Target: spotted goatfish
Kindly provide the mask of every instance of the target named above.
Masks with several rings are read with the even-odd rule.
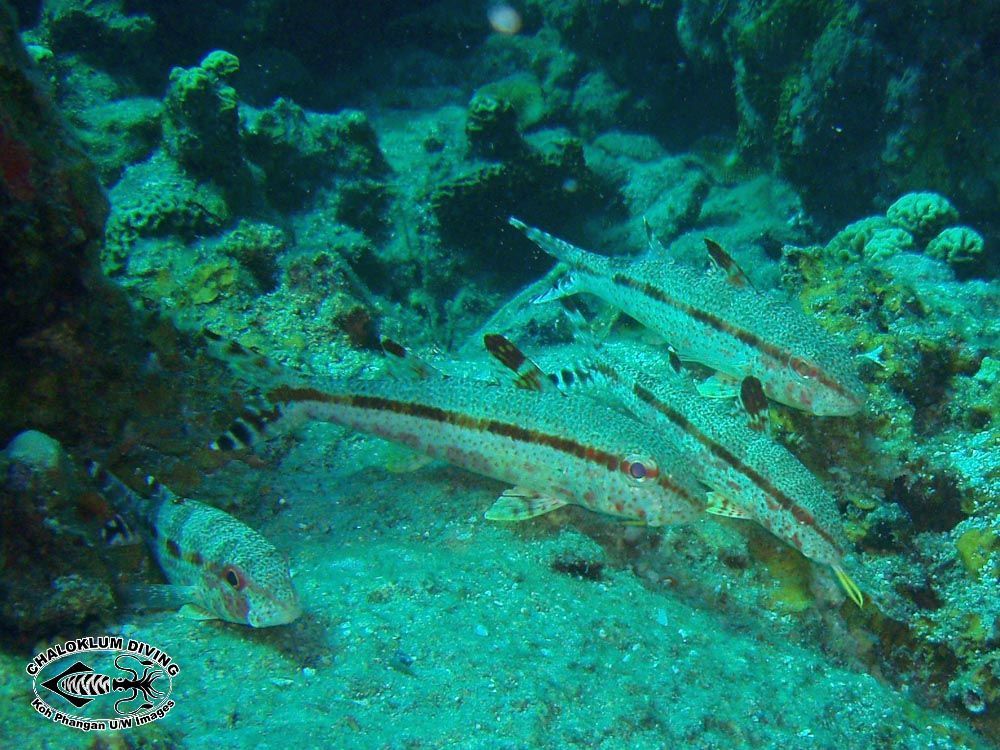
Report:
[[[847,544],[835,500],[814,475],[785,448],[749,426],[716,401],[702,398],[691,380],[674,369],[668,369],[654,377],[611,353],[608,346],[586,361],[546,374],[504,336],[486,336],[486,347],[493,356],[517,374],[515,384],[526,389],[599,392],[605,390],[683,452],[693,456],[692,467],[701,482],[709,488],[705,510],[716,515],[753,520],[809,558],[831,567],[847,594],[859,607],[864,603],[861,591],[844,570]]]
[[[301,613],[298,597],[290,577],[287,561],[263,536],[225,512],[200,502],[179,497],[159,483],[151,482],[151,497],[140,496],[96,462],[88,462],[87,471],[119,514],[108,528],[109,543],[115,543],[115,535],[130,536],[134,527],[145,540],[169,583],[172,595],[185,603],[180,613],[194,619],[216,619],[258,627],[276,626],[293,622]]]
[[[849,352],[818,324],[775,295],[756,292],[729,256],[715,242],[708,245],[711,258],[727,273],[704,273],[666,258],[662,249],[638,260],[616,259],[590,253],[511,217],[510,222],[540,248],[568,266],[569,271],[552,290],[535,300],[541,302],[583,292],[594,294],[663,336],[683,359],[698,362],[739,381],[751,376],[760,382],[767,397],[820,416],[847,416],[859,411],[865,400],[865,391],[856,374]],[[656,250],[659,244],[651,235],[650,244]]]
[[[503,493],[485,515],[490,520],[516,521],[531,518],[569,504],[652,527],[693,520],[701,514],[700,490],[682,458],[652,430],[628,416],[586,398],[568,398],[559,393],[533,393],[464,378],[449,377],[424,364],[396,343],[382,342],[389,358],[409,362],[404,378],[332,383],[323,388],[281,385],[265,393],[270,409],[245,413],[211,447],[220,451],[252,446],[261,437],[284,432],[308,420],[334,422],[394,442],[431,457],[515,485]]]

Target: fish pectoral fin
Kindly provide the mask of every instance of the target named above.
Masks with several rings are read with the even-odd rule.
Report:
[[[832,566],[839,583],[852,601],[861,609],[864,604],[864,598],[860,589],[850,576],[838,565]]]
[[[185,619],[200,621],[215,620],[220,619],[218,616],[198,605],[191,603],[186,603],[178,610],[177,615]]]
[[[721,373],[717,373],[697,385],[697,390],[704,398],[729,399],[739,396],[740,381],[727,375]]]
[[[195,597],[196,593],[195,587],[170,584],[130,584],[116,587],[116,593],[119,604],[128,609],[141,612],[150,611],[159,611],[176,609],[189,602]]]
[[[752,517],[745,509],[736,503],[729,497],[719,492],[713,490],[708,493],[706,499],[706,512],[715,515],[732,518],[745,519],[751,519]]]
[[[503,492],[493,505],[486,511],[485,518],[492,521],[508,521],[513,522],[525,520],[539,516],[562,507],[568,504],[565,500],[540,494],[532,490],[521,487],[513,487]]]
[[[428,455],[395,443],[386,443],[384,447],[380,447],[385,468],[391,473],[398,474],[413,472],[433,462],[434,458]]]

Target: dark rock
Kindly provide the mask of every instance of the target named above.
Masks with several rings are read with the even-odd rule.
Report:
[[[60,307],[82,293],[84,281],[96,270],[96,249],[109,209],[94,168],[52,104],[48,88],[33,69],[17,33],[13,15],[5,3],[0,3],[0,315],[4,319],[0,341],[14,341],[30,330],[40,328],[56,314]]]

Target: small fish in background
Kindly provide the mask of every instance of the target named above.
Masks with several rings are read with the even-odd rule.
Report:
[[[146,587],[147,599],[156,598],[166,603],[182,604],[181,614],[194,619],[218,619],[259,628],[287,624],[297,619],[301,612],[298,596],[292,583],[286,558],[263,536],[224,511],[194,500],[179,497],[159,483],[150,482],[151,496],[145,497],[132,490],[111,473],[94,461],[88,461],[85,468],[118,514],[103,529],[107,544],[128,544],[141,538],[147,543],[168,582],[168,586]]]
[[[650,253],[636,261],[612,258],[590,253],[511,217],[510,224],[524,233],[537,246],[569,267],[569,273],[535,302],[543,302],[582,292],[594,294],[663,336],[683,359],[698,362],[727,377],[715,377],[704,393],[719,396],[737,396],[742,380],[755,377],[768,398],[819,416],[849,416],[860,411],[867,396],[849,352],[829,332],[775,294],[757,292],[732,258],[715,242],[706,243],[709,255],[721,271],[709,273],[671,261],[658,241],[650,234]]]

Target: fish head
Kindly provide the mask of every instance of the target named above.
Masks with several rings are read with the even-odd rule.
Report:
[[[654,527],[694,520],[700,513],[695,499],[698,491],[682,472],[677,471],[677,461],[673,459],[672,454],[661,451],[635,450],[626,453],[619,463],[617,487],[611,493],[618,498],[613,503],[615,514],[634,522]]]
[[[770,369],[772,377],[763,380],[765,391],[769,397],[787,405],[821,416],[849,416],[858,412],[865,403],[867,392],[848,362],[814,356],[797,354],[789,357],[779,367]]]
[[[298,594],[292,582],[287,561],[281,553],[262,537],[255,534],[242,540],[222,564],[211,567],[205,574],[211,579],[205,581],[206,607],[222,619],[259,628],[287,624],[297,619],[301,612]]]

